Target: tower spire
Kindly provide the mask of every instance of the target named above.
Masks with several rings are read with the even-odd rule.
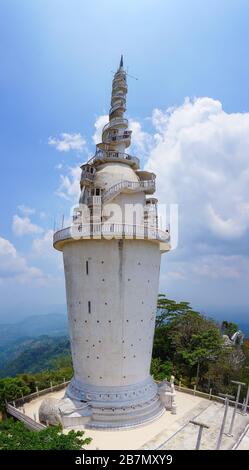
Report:
[[[126,72],[124,69],[123,54],[121,54],[119,66],[113,78],[112,85],[111,105],[109,112],[109,122],[104,127],[102,133],[102,142],[96,145],[99,150],[112,151],[124,153],[126,148],[130,146],[131,138],[131,130],[128,129],[128,120],[123,117],[126,110],[126,101],[127,87]]]
[[[123,69],[123,54],[121,54],[120,65],[119,66],[119,70],[122,69]]]

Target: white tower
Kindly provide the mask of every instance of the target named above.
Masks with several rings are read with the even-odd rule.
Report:
[[[126,75],[121,57],[120,65],[113,78],[111,104],[109,119],[102,132],[102,142],[97,145],[95,156],[82,166],[80,205],[75,210],[71,227],[60,230],[54,234],[54,247],[63,252],[71,346],[74,376],[66,391],[66,397],[74,402],[78,423],[88,421],[87,426],[108,428],[138,425],[160,416],[164,409],[159,397],[157,386],[150,375],[150,368],[155,321],[161,253],[170,250],[168,232],[159,230],[157,224],[157,199],[145,196],[155,193],[155,174],[139,170],[139,159],[124,152],[131,142],[131,132],[128,128],[128,121],[124,117],[127,90]],[[136,221],[130,208],[136,203]]]

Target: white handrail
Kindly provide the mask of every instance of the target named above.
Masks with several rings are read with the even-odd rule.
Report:
[[[123,236],[143,238],[147,239],[156,240],[163,242],[169,241],[170,237],[169,232],[164,231],[160,229],[156,228],[147,227],[146,225],[137,225],[117,223],[104,223],[82,224],[73,224],[69,227],[58,231],[54,233],[54,244],[60,241],[72,238],[78,239],[86,237],[89,238],[94,235],[101,236],[106,235],[119,236],[117,237]]]
[[[104,194],[102,198],[103,203],[104,202],[106,201],[115,194],[118,194],[122,189],[129,188],[133,190],[148,189],[155,189],[155,181],[153,180],[147,180],[135,182],[127,181],[128,180],[124,180],[109,188]]]
[[[123,124],[126,126],[128,126],[128,119],[124,118],[113,118],[103,127],[102,134],[106,131],[107,127],[108,128],[116,125]]]
[[[126,103],[121,103],[123,104],[117,103],[116,103],[112,105],[110,110],[109,113],[110,115],[116,111],[118,109],[122,108],[122,112],[124,112],[126,109]]]
[[[139,158],[130,155],[122,152],[108,151],[100,151],[95,154],[88,162],[90,164],[94,164],[96,161],[101,160],[106,160],[106,161],[110,160],[116,161],[121,160],[126,160],[126,161],[136,165],[138,168],[139,166]]]

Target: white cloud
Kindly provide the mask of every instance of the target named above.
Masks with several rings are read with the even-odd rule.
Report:
[[[35,234],[40,233],[44,230],[43,229],[37,225],[32,223],[29,217],[20,217],[19,215],[15,215],[13,216],[12,225],[12,229],[15,235],[20,236],[26,235],[29,234]]]
[[[67,175],[60,175],[60,179],[61,181],[58,189],[56,192],[56,194],[63,198],[68,199],[68,200],[72,199],[77,200],[75,199],[79,198],[80,192],[80,180],[81,170],[79,166],[75,166],[77,167],[70,167]]]
[[[148,152],[152,149],[155,142],[155,137],[148,133],[142,130],[142,127],[139,121],[131,119],[129,121],[129,129],[132,130],[131,141],[131,152],[137,153],[138,151],[138,154],[148,154]]]
[[[235,256],[233,255],[229,256],[215,255],[207,256],[201,257],[198,261],[193,264],[192,268],[194,273],[198,276],[202,276],[207,277],[211,279],[239,279],[244,275],[249,273],[249,261],[241,256]]]
[[[79,133],[72,133],[74,134],[66,133],[61,133],[59,137],[52,137],[50,136],[48,140],[48,144],[55,147],[58,151],[63,152],[67,152],[71,150],[76,150],[80,152],[82,152],[86,147],[86,141],[84,137]]]
[[[157,174],[157,194],[161,203],[177,203],[179,207],[179,248],[168,257],[168,277],[188,280],[195,277],[215,279],[239,279],[249,274],[248,258],[243,254],[248,243],[249,220],[249,113],[225,113],[219,101],[204,97],[193,100],[186,99],[181,106],[164,111],[156,109],[152,114],[152,122],[155,129],[154,140],[145,168]],[[189,248],[182,251],[182,247]]]
[[[55,169],[57,170],[61,170],[63,168],[63,164],[62,163],[58,163],[60,164],[55,165]]]
[[[35,238],[32,243],[32,247],[30,255],[31,259],[36,259],[34,260],[40,261],[44,260],[45,262],[46,268],[53,272],[57,273],[58,269],[63,271],[63,258],[59,252],[53,247],[53,230],[49,229],[39,238]],[[67,221],[65,221],[65,226],[67,226]],[[70,223],[68,220],[68,226]]]
[[[213,233],[223,239],[228,238],[226,239],[240,238],[248,227],[249,219],[249,204],[241,201],[237,204],[235,204],[236,210],[235,214],[228,217],[223,217],[218,214],[215,209],[211,204],[207,204],[207,218],[209,226]]]
[[[102,130],[105,124],[107,124],[109,117],[108,115],[101,115],[97,117],[97,118],[94,125],[95,129],[94,135],[92,137],[94,144],[97,144],[101,142],[102,140]]]
[[[182,257],[182,259],[177,260],[172,257],[169,263],[170,267],[164,278],[166,283],[168,278],[179,280],[183,280],[187,282],[191,280],[200,282],[204,278],[211,280],[241,280],[249,277],[249,258],[245,257],[242,255],[225,255],[217,254],[201,255],[196,253],[191,260],[187,260]]]
[[[28,266],[26,259],[21,255],[17,251],[13,244],[8,240],[0,237],[0,282],[2,283],[9,280],[13,280],[19,283],[24,283],[32,281],[38,281],[40,282],[44,280],[43,275],[41,270],[35,267]]]
[[[190,234],[193,240],[199,230],[223,239],[235,239],[244,235],[249,227],[249,156],[248,152],[249,144],[249,113],[237,113],[229,114],[223,111],[221,103],[210,98],[200,98],[193,101],[186,99],[183,105],[166,111],[154,110],[152,119],[157,135],[157,142],[151,152],[146,167],[158,175],[157,187],[161,202],[176,203],[180,204],[180,229]]]
[[[18,205],[17,207],[18,209],[23,215],[28,216],[35,213],[35,209],[25,205]]]
[[[33,240],[32,245],[32,250],[34,254],[40,257],[43,257],[51,254],[52,250],[53,252],[55,251],[53,247],[53,230],[47,230],[41,238],[37,238]]]

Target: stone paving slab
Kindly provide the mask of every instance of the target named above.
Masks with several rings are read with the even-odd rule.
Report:
[[[201,449],[206,450],[212,450],[216,449],[217,442],[224,412],[224,405],[216,402],[211,402],[209,407],[203,410],[200,414],[197,421],[199,420],[210,428],[206,429],[203,429],[201,444]],[[179,449],[190,450],[195,449],[199,427],[189,423],[165,444],[161,449],[170,450],[181,450]],[[226,423],[220,449],[225,450],[231,449],[236,442],[248,423],[249,423],[249,416],[244,416],[239,412],[236,413],[235,422],[234,420],[233,437],[227,436],[234,408],[229,406]]]

